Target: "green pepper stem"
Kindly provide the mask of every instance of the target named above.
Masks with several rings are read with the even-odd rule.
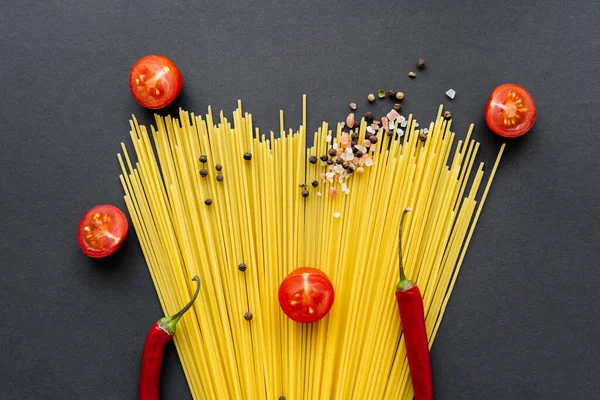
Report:
[[[412,210],[412,208],[408,207],[403,210],[401,218],[399,232],[398,241],[399,263],[399,272],[400,280],[397,287],[398,289],[403,288],[403,290],[409,286],[414,286],[413,282],[407,279],[404,269],[402,251],[402,238],[403,226],[406,214]]]
[[[172,335],[175,333],[176,325],[181,317],[190,309],[198,296],[200,290],[201,284],[200,278],[196,275],[191,279],[197,283],[197,286],[194,294],[189,302],[179,311],[175,314],[171,316],[162,318],[159,322],[159,325],[168,333]]]

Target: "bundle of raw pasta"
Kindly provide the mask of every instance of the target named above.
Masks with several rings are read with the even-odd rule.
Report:
[[[426,130],[419,130],[410,115],[401,130],[380,128],[371,142],[366,138],[368,125],[364,120],[350,131],[340,123],[332,132],[325,122],[315,134],[313,146],[306,147],[306,103],[303,99],[303,123],[297,131],[285,130],[282,112],[280,134],[263,135],[253,126],[251,114],[243,113],[240,102],[230,121],[221,113],[216,122],[210,110],[205,118],[181,111],[178,119],[156,116],[156,127],[147,128],[131,120],[131,136],[137,160],[134,164],[125,147],[119,156],[125,200],[164,311],[168,316],[188,300],[195,286],[190,277],[197,274],[203,282],[199,300],[182,320],[175,341],[194,399],[351,399],[412,399],[412,389],[394,293],[398,263],[397,234],[402,210],[409,205],[414,209],[405,222],[403,242],[405,268],[422,290],[430,347],[435,337],[502,152],[502,147],[482,194],[483,164],[474,167],[479,144],[471,139],[472,128],[453,148],[455,134],[451,132],[451,122],[441,117],[442,107]],[[327,316],[314,324],[298,324],[281,312],[277,297],[279,285],[288,273],[301,266],[317,267],[330,277],[335,289],[335,303]]]

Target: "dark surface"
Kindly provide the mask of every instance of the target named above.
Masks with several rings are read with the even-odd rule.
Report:
[[[442,101],[453,112],[455,130],[461,137],[474,120],[482,160],[491,162],[501,142],[486,129],[482,116],[487,95],[499,83],[516,82],[528,88],[538,104],[538,119],[532,133],[510,142],[435,343],[432,358],[437,399],[600,399],[599,363],[600,309],[598,158],[600,35],[600,9],[594,1],[464,1],[450,6],[441,1],[339,3],[335,5],[252,1],[179,4],[153,1],[4,1],[0,5],[0,72],[2,79],[0,106],[0,196],[2,200],[0,300],[4,321],[0,336],[0,399],[136,399],[139,360],[146,332],[162,313],[135,235],[131,234],[118,254],[104,260],[86,259],[77,246],[74,232],[79,219],[93,204],[112,203],[124,208],[116,154],[128,136],[128,119],[133,112],[145,123],[152,115],[135,104],[127,88],[128,69],[142,55],[157,53],[173,58],[184,75],[184,89],[176,104],[201,113],[209,105],[231,111],[239,97],[262,130],[277,128],[279,108],[286,110],[289,127],[300,123],[301,94],[308,94],[311,130],[323,119],[333,123],[346,117],[348,102],[356,101],[361,112],[368,110],[365,96],[381,87],[402,89],[407,95],[402,108],[430,121]],[[163,399],[189,399],[190,395],[174,346],[169,346],[163,371]],[[406,77],[418,58],[425,58],[428,67],[414,81]],[[458,91],[454,102],[444,96],[448,87]]]

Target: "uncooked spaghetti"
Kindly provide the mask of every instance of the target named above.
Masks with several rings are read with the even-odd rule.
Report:
[[[440,108],[424,142],[418,136],[423,133],[410,116],[401,132],[396,124],[390,136],[383,128],[376,132],[377,144],[367,147],[359,170],[353,173],[333,172],[325,162],[309,162],[310,157],[327,154],[330,148],[344,149],[343,124],[338,124],[333,133],[324,122],[314,136],[314,144],[306,150],[306,103],[304,98],[302,124],[297,131],[285,130],[283,112],[280,119],[280,134],[263,135],[253,126],[251,114],[242,112],[241,102],[230,121],[221,112],[216,122],[210,108],[205,118],[181,110],[178,119],[158,116],[150,133],[133,118],[131,122],[131,136],[137,160],[135,168],[124,144],[119,159],[126,202],[164,312],[169,315],[186,302],[194,288],[189,277],[198,274],[203,285],[199,300],[180,323],[175,342],[194,399],[341,399],[412,399],[412,389],[394,293],[397,276],[397,233],[402,210],[409,205],[414,209],[405,222],[403,243],[407,275],[413,276],[423,293],[430,348],[435,337],[504,147],[500,151],[481,196],[479,191],[484,175],[482,162],[473,170],[479,144],[471,139],[472,125],[464,140],[453,146],[455,135]],[[287,318],[278,306],[277,293],[279,284],[288,273],[301,266],[318,267],[332,279],[336,295],[335,305],[324,319],[314,324],[299,324]],[[354,131],[360,144],[365,142],[367,123],[363,120]],[[252,312],[251,322],[244,318],[246,312]],[[308,198],[300,194],[308,189]]]

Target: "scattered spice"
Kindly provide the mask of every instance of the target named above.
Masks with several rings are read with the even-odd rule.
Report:
[[[395,110],[393,108],[386,116],[390,122],[396,121],[396,120],[400,118],[400,114]],[[392,129],[392,124],[390,124],[390,129]]]
[[[208,174],[208,170],[204,169],[202,169],[200,170],[200,174],[202,177],[206,177]]]
[[[352,133],[350,137],[351,137],[352,141],[354,141],[358,140],[359,136],[358,133]]]
[[[386,94],[384,89],[379,89],[378,92],[378,96],[381,100],[382,99],[384,98]]]
[[[280,396],[278,400],[286,400],[286,397],[284,396]]]
[[[419,140],[422,140],[420,141],[425,142],[427,138],[427,132],[421,131],[419,134]]]
[[[347,168],[348,173],[352,173],[354,172],[356,167],[355,166],[354,164],[349,164],[348,169]]]
[[[244,319],[247,321],[248,321],[252,320],[253,316],[254,315],[250,312],[246,312],[244,315]]]
[[[333,157],[337,155],[337,151],[334,147],[330,148],[328,152],[329,156]]]
[[[346,120],[346,124],[348,127],[349,128],[353,128],[355,123],[355,120],[354,113],[350,113],[347,117]]]
[[[324,154],[320,156],[320,160],[324,162],[327,162],[328,160],[328,156],[325,154]]]
[[[302,194],[302,196],[306,198],[307,196],[308,198],[309,194],[308,190],[303,190],[301,194]]]
[[[357,106],[356,103],[350,103],[349,106],[351,110],[356,110]]]
[[[343,158],[339,157],[336,159],[336,163],[339,165],[343,164],[344,160]]]
[[[206,163],[207,161],[207,156],[205,155],[201,155],[199,159],[201,163]]]
[[[339,218],[341,215],[341,213],[339,212],[334,212],[333,215],[334,218]]]
[[[396,97],[397,100],[402,101],[404,97],[404,93],[402,92],[397,92],[395,97]]]
[[[367,112],[364,117],[366,122],[372,122],[374,118],[372,112]]]
[[[330,160],[327,160],[327,165],[333,165],[334,161],[332,159],[328,159]]]
[[[318,158],[314,155],[313,155],[309,157],[309,162],[312,164],[316,164],[318,160]]]
[[[245,272],[247,268],[246,264],[244,263],[240,263],[238,266],[238,270],[242,272]]]
[[[408,73],[408,76],[411,78],[416,78],[416,73],[412,71]]]
[[[422,59],[418,59],[417,63],[417,67],[420,69],[424,69],[425,67],[425,61]]]
[[[373,103],[375,100],[375,95],[373,94],[369,94],[367,98],[370,103]]]
[[[252,159],[252,154],[249,152],[244,153],[244,157],[243,155],[244,160],[249,161]]]
[[[205,204],[205,205],[209,206],[212,205],[213,202],[211,198],[206,198],[204,202]]]
[[[455,90],[451,89],[450,89],[445,93],[450,99],[454,99],[454,98],[456,94]]]
[[[375,135],[370,135],[368,139],[372,144],[376,144],[378,140],[377,136]]]
[[[449,111],[445,111],[443,115],[443,116],[446,120],[450,120],[452,117],[451,112]]]
[[[348,162],[344,162],[342,165],[342,167],[346,170],[348,170],[350,165]]]
[[[311,183],[313,187],[316,187],[314,188],[318,187],[319,183],[317,180],[313,180],[315,181],[311,181],[313,182]]]
[[[223,167],[222,166],[221,164],[217,164],[216,163],[215,168],[217,171],[221,171]]]
[[[224,177],[223,174],[219,174],[216,176],[216,180],[219,182],[223,181]]]
[[[393,110],[396,110],[394,111],[399,112],[401,109],[401,104],[399,103],[395,103],[393,106]]]
[[[364,169],[363,167],[359,167],[356,169],[356,173],[360,174],[364,173]]]
[[[298,185],[300,188],[305,188],[306,186],[306,184],[304,183],[302,183]]]
[[[394,90],[389,90],[388,92],[388,96],[390,99],[394,99],[396,95],[397,92]]]
[[[357,149],[356,153],[355,154],[356,157],[360,159],[364,154],[363,152]]]

